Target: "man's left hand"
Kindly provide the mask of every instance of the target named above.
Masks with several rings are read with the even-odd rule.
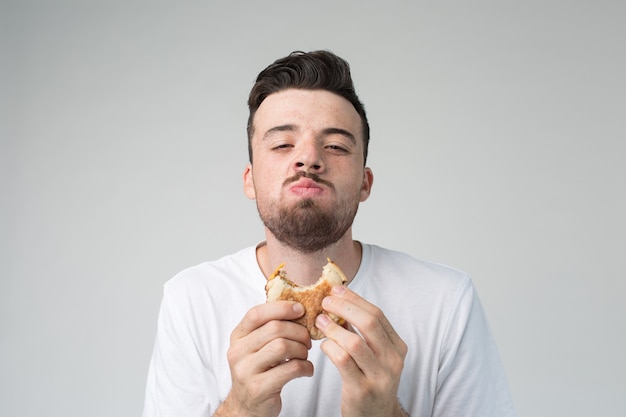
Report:
[[[335,286],[332,291],[332,295],[324,299],[323,306],[324,310],[344,318],[349,325],[345,328],[336,324],[324,314],[317,317],[316,326],[328,337],[321,345],[322,350],[337,367],[343,380],[341,413],[344,417],[361,416],[401,416],[406,415],[398,402],[397,392],[407,350],[406,343],[401,339],[380,309],[345,287]]]

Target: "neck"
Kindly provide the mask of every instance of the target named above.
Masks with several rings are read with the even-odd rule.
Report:
[[[337,242],[319,251],[310,253],[304,253],[287,246],[276,239],[270,232],[266,230],[266,243],[257,248],[257,260],[264,275],[268,278],[278,265],[284,263],[289,279],[301,286],[309,285],[315,283],[321,275],[323,266],[327,263],[327,257],[337,264],[342,270],[350,282],[357,272],[361,262],[361,245],[352,239],[350,230]]]

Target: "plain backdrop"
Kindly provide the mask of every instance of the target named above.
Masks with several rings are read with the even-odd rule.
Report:
[[[318,1],[12,1],[0,0],[0,416],[127,417],[140,415],[163,283],[182,269],[260,242],[264,236],[254,203],[242,195],[242,174],[247,158],[246,138],[247,94],[260,69],[294,50],[329,49],[350,61],[357,90],[368,111],[372,132],[369,164],[375,175],[373,194],[361,207],[354,226],[355,238],[461,268],[472,274],[495,334],[520,417],[622,417],[626,389],[626,283],[626,52],[626,7],[622,1]]]

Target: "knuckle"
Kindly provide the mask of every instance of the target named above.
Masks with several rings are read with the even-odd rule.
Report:
[[[345,351],[340,351],[335,354],[335,358],[336,362],[339,366],[345,366],[349,364],[352,360],[351,354],[347,354],[349,353]]]
[[[290,372],[299,375],[306,375],[312,373],[312,366],[309,362],[302,360],[290,360],[286,365],[290,367]]]
[[[335,360],[336,363],[338,367],[343,367],[348,365],[350,361],[350,359],[349,355],[345,354],[337,354]]]
[[[362,328],[363,326],[363,330],[368,331],[372,331],[378,327],[380,322],[377,316],[375,315],[368,315],[363,321]]]
[[[246,313],[243,318],[242,323],[246,323],[255,324],[261,322],[262,318],[262,316],[261,312],[258,307],[254,307],[249,310]]]
[[[385,320],[385,316],[382,310],[378,307],[373,305],[371,308],[370,312],[371,314],[377,321],[382,322]]]
[[[237,344],[231,344],[227,351],[227,361],[231,364],[233,364],[237,362],[242,358],[243,354],[243,349]]]
[[[271,320],[265,324],[265,331],[266,331],[271,335],[278,335],[280,332],[282,325],[281,321],[275,320]]]
[[[391,372],[395,375],[400,375],[404,368],[404,355],[392,355],[390,359],[389,368]]]
[[[268,345],[268,350],[273,353],[278,355],[282,355],[286,354],[289,350],[289,344],[287,340],[280,338],[271,341]]]
[[[232,345],[227,351],[227,360],[229,363],[233,363],[236,359],[238,356],[236,353],[235,349]]]
[[[347,350],[351,352],[359,353],[360,352],[364,349],[365,342],[361,337],[354,335],[354,337],[350,337],[344,342]]]
[[[346,351],[340,347],[338,343],[332,339],[328,338],[329,339],[324,340],[321,346],[322,351],[332,360],[335,365],[340,367],[348,363],[350,358]]]
[[[403,359],[405,358],[408,352],[408,346],[405,342],[401,340],[399,343],[399,345],[400,353]]]

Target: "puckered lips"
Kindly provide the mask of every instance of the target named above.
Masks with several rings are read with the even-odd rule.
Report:
[[[298,180],[290,184],[288,188],[290,192],[294,194],[299,196],[306,197],[318,196],[324,193],[325,187],[312,179],[303,177]]]

